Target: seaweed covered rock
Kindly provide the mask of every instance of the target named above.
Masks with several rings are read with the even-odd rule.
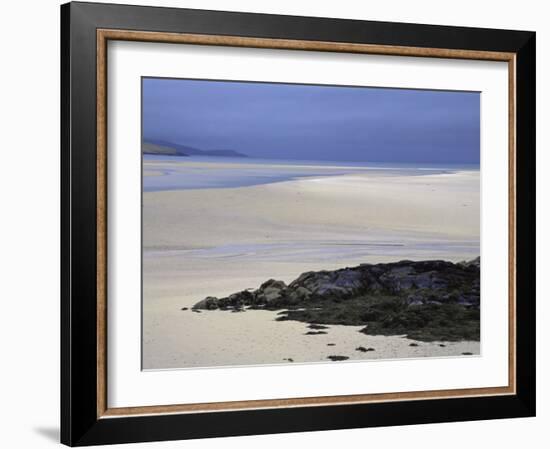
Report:
[[[283,281],[271,279],[262,284],[258,290],[256,290],[255,294],[254,303],[259,304],[272,305],[285,300],[286,293],[287,287]]]
[[[349,268],[333,271],[308,272],[301,275],[289,285],[289,290],[293,290],[302,289],[303,293],[307,292],[307,296],[311,296],[320,298],[325,297],[336,297],[343,298],[350,297],[358,293],[365,288],[366,282],[363,271],[358,267],[354,268]]]
[[[220,309],[246,306],[276,308],[295,306],[313,301],[328,300],[347,300],[366,295],[390,295],[402,297],[410,306],[426,304],[445,304],[454,303],[472,306],[479,306],[479,257],[475,261],[455,263],[437,260],[433,261],[405,261],[383,264],[362,264],[358,266],[331,271],[305,272],[287,286],[283,281],[272,279],[265,282],[256,290],[245,290],[222,298],[208,297],[194,305],[195,309]]]
[[[440,260],[424,261],[404,261],[380,264],[364,264],[332,271],[327,270],[303,273],[288,285],[280,280],[271,279],[265,282],[256,290],[245,290],[220,298],[210,296],[195,304],[192,310],[240,310],[246,307],[282,310],[277,320],[296,320],[309,323],[328,324],[367,325],[362,331],[367,334],[388,335],[407,335],[419,340],[441,340],[479,339],[480,274],[480,258],[471,261],[455,263]]]

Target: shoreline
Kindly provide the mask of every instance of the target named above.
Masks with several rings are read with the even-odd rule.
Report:
[[[143,159],[143,192],[238,188],[311,179],[353,175],[369,175],[373,177],[447,175],[479,172],[479,167],[453,166],[430,166],[406,164],[384,164],[380,163],[364,164],[350,162],[349,165],[331,162],[307,161],[261,160],[253,159],[244,162],[230,158],[218,158],[196,157],[189,160],[175,160],[179,158],[175,156],[170,159],[165,158]],[[206,174],[205,170],[211,171],[210,175]]]
[[[181,165],[201,166],[205,165],[241,168],[241,166],[270,166],[278,168],[284,168],[295,167],[300,168],[304,167],[313,168],[330,168],[371,169],[378,169],[382,170],[386,169],[399,170],[411,169],[426,170],[447,170],[452,172],[463,171],[479,171],[480,167],[479,164],[456,164],[389,162],[340,161],[320,160],[266,159],[246,157],[239,157],[199,156],[195,155],[189,156],[185,156],[182,160],[179,156],[167,155],[163,155],[143,154],[144,160],[144,164],[148,163],[155,164],[167,163]]]
[[[479,172],[445,175],[399,176],[350,175],[331,176],[315,180],[311,178],[246,187],[148,192],[143,193],[143,365],[145,369],[290,363],[282,359],[290,358],[299,363],[323,361],[330,355],[342,355],[354,360],[436,356],[461,356],[462,352],[480,353],[480,342],[468,342],[441,347],[427,343],[417,347],[407,346],[411,341],[399,337],[371,336],[351,331],[345,326],[332,326],[329,334],[336,346],[328,346],[327,335],[302,335],[307,332],[305,323],[274,321],[276,313],[261,310],[238,313],[211,311],[196,313],[181,310],[210,295],[222,297],[247,288],[256,288],[267,279],[274,278],[289,282],[305,271],[329,270],[369,262],[387,262],[404,259],[444,259],[454,261],[469,260],[479,255]],[[364,353],[354,349],[360,346],[377,349]]]
[[[252,310],[242,313],[234,313],[216,310],[198,313],[171,309],[172,325],[181,327],[188,326],[191,319],[193,324],[191,329],[181,329],[176,333],[166,337],[165,341],[177,348],[180,342],[181,350],[168,354],[158,351],[151,352],[148,357],[143,359],[143,370],[246,367],[254,366],[317,363],[336,363],[327,358],[333,355],[349,357],[345,362],[374,361],[384,361],[410,359],[464,357],[475,357],[481,355],[481,343],[477,341],[465,341],[451,342],[443,341],[423,342],[401,336],[366,335],[359,332],[362,326],[330,325],[327,334],[306,335],[309,330],[306,323],[295,321],[276,321],[277,312],[265,310]],[[192,344],[186,343],[180,339],[191,339],[197,330],[206,327],[211,331],[203,335]],[[159,347],[146,336],[143,344]],[[375,351],[359,352],[357,347],[372,348]],[[241,335],[244,328],[249,330],[245,335]],[[250,329],[256,330],[252,336]]]

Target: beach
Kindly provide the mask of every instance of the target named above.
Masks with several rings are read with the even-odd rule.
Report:
[[[409,168],[351,167],[334,165],[308,166],[205,161],[180,158],[176,161],[144,160],[143,225],[143,369],[158,369],[288,363],[331,362],[326,358],[335,354],[353,360],[475,355],[480,353],[480,342],[415,342],[402,336],[373,336],[360,333],[358,326],[330,325],[326,334],[306,335],[307,324],[295,321],[276,322],[277,312],[264,310],[248,310],[238,313],[223,311],[191,311],[192,306],[207,296],[225,296],[244,289],[255,288],[270,278],[290,282],[306,271],[331,270],[367,263],[438,259],[456,262],[479,257],[479,199],[480,185],[479,170],[426,170]],[[226,179],[225,185],[219,186],[213,181],[203,186],[194,183],[201,179],[215,180]],[[178,180],[191,183],[176,189]],[[373,348],[366,352],[357,351],[358,347]]]

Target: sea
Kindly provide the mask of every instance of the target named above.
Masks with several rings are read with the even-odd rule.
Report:
[[[243,187],[281,182],[301,178],[336,176],[372,172],[379,176],[420,176],[428,174],[444,174],[462,171],[479,171],[479,164],[473,164],[395,163],[340,161],[323,161],[223,157],[202,156],[143,155],[143,192],[176,190],[227,188]]]

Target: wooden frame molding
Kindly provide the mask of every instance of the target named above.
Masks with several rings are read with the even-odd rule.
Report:
[[[111,29],[97,29],[97,38],[97,243],[97,418],[113,418],[131,415],[144,415],[263,409],[270,408],[335,405],[465,397],[512,395],[516,393],[516,171],[516,53],[504,52],[379,45],[314,41],[259,38],[201,34],[168,33]],[[341,52],[385,55],[500,61],[508,62],[509,80],[509,277],[509,382],[507,386],[499,387],[356,395],[296,398],[192,404],[166,405],[118,408],[108,408],[107,393],[107,235],[107,79],[107,43],[111,40],[245,47],[313,51]]]

